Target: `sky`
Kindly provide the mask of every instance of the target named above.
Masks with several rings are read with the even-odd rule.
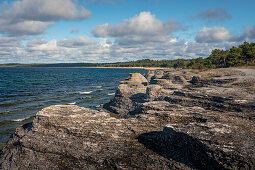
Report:
[[[187,59],[202,57],[208,57],[213,49],[228,49],[233,46],[237,46],[245,41],[250,42],[255,42],[255,21],[254,16],[255,4],[255,0],[0,0],[0,63],[79,63],[77,62],[88,63],[94,62],[101,63],[131,61],[143,59],[161,60],[165,59],[169,60],[182,58]]]

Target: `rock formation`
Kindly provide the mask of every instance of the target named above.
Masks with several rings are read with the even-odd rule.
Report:
[[[105,108],[110,111],[117,114],[122,117],[127,116],[130,114],[134,114],[139,112],[140,111],[136,109],[138,108],[138,103],[140,103],[144,101],[146,95],[146,91],[148,82],[146,78],[139,73],[131,73],[129,77],[124,81],[121,81],[114,98],[111,102],[104,105],[104,109]]]
[[[9,140],[1,157],[1,169],[255,169],[255,129],[254,125],[255,117],[255,86],[254,73],[249,77],[242,70],[224,69],[199,72],[192,70],[170,70],[149,71],[145,76],[135,73],[131,74],[127,80],[121,82],[113,100],[104,105],[105,111],[99,111],[68,105],[60,105],[48,107],[37,113],[33,122],[20,126]]]

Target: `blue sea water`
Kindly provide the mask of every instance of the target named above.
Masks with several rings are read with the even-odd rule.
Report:
[[[132,69],[104,68],[64,68],[32,67],[9,67],[11,68],[4,67],[0,68],[0,149],[5,144],[12,133],[14,133],[16,128],[20,125],[32,121],[36,113],[41,110],[41,109],[51,105],[66,104],[73,104],[94,109],[102,108],[102,105],[107,102],[112,98],[113,98],[117,87],[120,81],[125,79],[131,72],[138,72],[144,74],[146,70]]]

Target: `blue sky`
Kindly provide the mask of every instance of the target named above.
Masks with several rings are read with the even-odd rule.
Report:
[[[255,26],[254,13],[255,1],[251,0],[135,0],[28,0],[4,0],[0,2],[0,63],[48,63],[71,62],[109,62],[128,61],[147,58],[159,60],[164,59],[207,57],[213,49],[217,48],[226,49],[240,44],[245,41],[254,42],[255,38]]]

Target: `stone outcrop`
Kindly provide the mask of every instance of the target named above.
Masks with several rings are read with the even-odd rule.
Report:
[[[76,106],[66,105],[58,105],[43,109],[42,111],[38,112],[32,123],[19,127],[6,146],[3,151],[2,160],[2,169],[89,169],[127,169],[131,167],[140,169],[146,166],[153,168],[160,167],[164,169],[168,167],[169,161],[164,162],[158,155],[153,154],[137,141],[136,136],[143,131],[150,130],[147,123],[151,121],[142,121],[138,123],[137,119],[118,119],[110,116],[110,114]],[[149,159],[144,159],[145,156]]]
[[[255,165],[255,121],[255,82],[249,74],[248,79],[242,70],[221,69],[200,72],[192,70],[176,70],[172,69],[149,71],[145,76],[135,73],[131,74],[126,80],[121,82],[113,100],[103,106],[106,110],[97,111],[70,105],[60,105],[48,107],[37,113],[33,122],[19,127],[8,142],[1,157],[1,169],[254,169]]]
[[[127,115],[134,114],[139,112],[139,103],[142,103],[145,99],[148,82],[146,78],[139,73],[130,73],[130,75],[125,81],[121,81],[114,98],[111,102],[104,105],[104,108],[114,113],[119,114],[120,117],[126,117]]]

